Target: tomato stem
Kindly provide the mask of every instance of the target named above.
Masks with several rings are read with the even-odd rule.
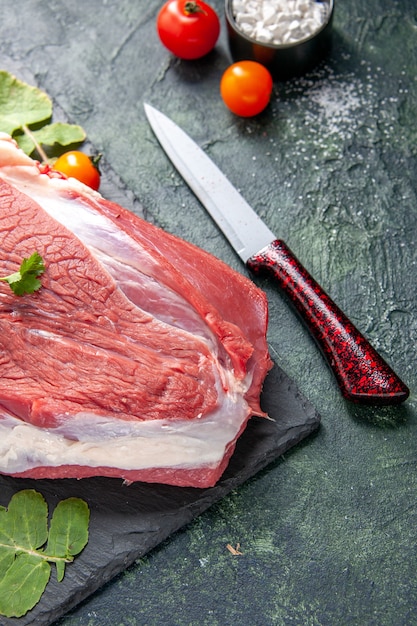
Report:
[[[91,162],[93,165],[97,170],[100,174],[100,171],[99,164],[103,154],[99,153],[89,157]]]
[[[185,2],[184,9],[184,10],[186,14],[192,15],[196,13],[201,13],[206,14],[206,13],[198,3],[194,0],[189,0]]]

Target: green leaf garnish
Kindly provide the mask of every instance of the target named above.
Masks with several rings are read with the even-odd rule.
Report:
[[[52,115],[52,103],[49,97],[36,87],[32,87],[21,81],[11,74],[5,71],[0,71],[0,130],[11,135],[17,130],[22,128],[25,125],[31,125],[48,120]]]
[[[19,491],[11,498],[8,508],[0,506],[0,614],[6,617],[21,617],[38,603],[50,578],[51,564],[55,562],[58,582],[63,580],[66,563],[71,563],[76,555],[83,550],[88,541],[89,509],[87,503],[77,498],[70,498],[59,502],[54,511],[48,531],[48,507],[42,495],[33,489]]]
[[[65,564],[69,558],[72,560],[74,556],[81,552],[88,540],[88,526],[78,523],[84,519],[86,505],[84,501],[76,498],[71,498],[61,501],[57,506],[53,514],[50,526],[46,552],[57,557],[61,557],[61,560],[56,560],[57,576],[59,582],[63,579],[64,575]]]
[[[7,133],[14,137],[21,149],[29,156],[36,151],[43,161],[49,160],[41,146],[53,146],[57,144],[64,147],[69,145],[82,143],[86,137],[86,133],[80,126],[57,122],[51,123],[53,108],[52,102],[48,95],[36,87],[29,85],[6,71],[0,69],[0,131]]]
[[[39,253],[35,252],[28,258],[24,258],[18,271],[5,277],[0,277],[0,281],[7,282],[12,290],[16,295],[21,296],[26,293],[30,294],[37,290],[41,287],[41,281],[37,278],[44,272],[45,268],[43,260]]]
[[[21,134],[15,134],[14,137],[18,145],[27,155],[31,155],[40,145],[44,146],[53,147],[56,143],[63,147],[81,143],[86,139],[86,134],[81,126],[60,122],[56,122],[48,124],[37,130],[31,130],[28,134],[27,129]]]

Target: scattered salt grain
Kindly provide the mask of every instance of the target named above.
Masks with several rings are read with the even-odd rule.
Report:
[[[322,27],[327,18],[329,5],[321,0],[232,0],[232,11],[237,26],[246,36],[259,42],[278,45],[295,43],[311,36]]]

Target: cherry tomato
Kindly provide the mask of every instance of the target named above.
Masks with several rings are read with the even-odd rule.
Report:
[[[234,113],[243,117],[250,117],[258,114],[265,109],[270,100],[273,86],[273,80],[270,73],[266,67],[257,62],[247,60],[234,63],[228,67],[221,78],[220,87],[221,96],[226,106]]]
[[[157,18],[157,32],[162,43],[171,53],[180,58],[189,60],[199,58],[207,54],[215,47],[220,31],[220,21],[216,12],[202,0],[191,1],[187,0],[168,0],[159,11]]]
[[[98,190],[100,185],[100,174],[96,164],[94,157],[90,157],[81,151],[69,151],[58,158],[54,165],[54,169],[69,177],[75,178],[95,190]]]

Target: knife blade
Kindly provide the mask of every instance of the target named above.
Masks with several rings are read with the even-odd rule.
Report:
[[[409,397],[409,389],[383,358],[308,272],[283,240],[278,239],[204,151],[172,120],[149,104],[145,103],[144,108],[149,123],[163,150],[216,223],[252,274],[268,276],[278,284],[293,304],[320,347],[335,377],[344,398],[358,404],[381,405],[395,405],[404,402]]]

